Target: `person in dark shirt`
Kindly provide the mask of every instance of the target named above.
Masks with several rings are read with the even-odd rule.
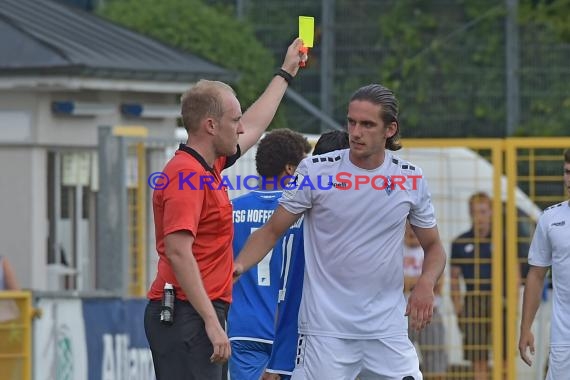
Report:
[[[472,227],[453,241],[451,252],[451,294],[454,307],[463,334],[464,354],[466,359],[472,362],[475,380],[488,379],[489,368],[488,363],[489,351],[492,341],[491,329],[492,323],[492,257],[493,253],[492,240],[492,222],[493,214],[491,197],[483,192],[478,192],[469,197],[469,210],[472,223]],[[462,276],[466,290],[465,297],[462,296],[459,286],[459,280]],[[503,328],[503,358],[506,358],[506,328]],[[506,275],[503,275],[503,300],[506,292]],[[506,313],[503,301],[503,321],[505,321]],[[503,249],[506,245],[503,240]]]

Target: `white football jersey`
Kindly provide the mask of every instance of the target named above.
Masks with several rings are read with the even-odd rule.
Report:
[[[280,204],[288,211],[295,214],[304,213],[305,274],[302,299],[299,315],[299,333],[353,339],[368,339],[407,334],[407,321],[404,315],[406,306],[403,290],[403,240],[406,219],[409,215],[411,224],[424,228],[434,227],[436,223],[427,184],[420,168],[395,156],[387,150],[383,165],[373,170],[368,170],[357,167],[349,160],[349,149],[306,158],[299,165],[290,189],[284,191]]]
[[[547,208],[540,217],[534,234],[529,252],[528,261],[531,265],[542,267],[551,266],[552,273],[553,297],[551,332],[551,346],[570,346],[570,301],[570,203],[566,201]]]

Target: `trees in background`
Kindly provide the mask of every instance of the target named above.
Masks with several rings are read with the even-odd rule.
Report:
[[[334,49],[334,118],[342,123],[345,117],[347,100],[354,89],[366,83],[380,82],[395,90],[401,104],[401,120],[405,137],[502,137],[506,132],[505,18],[506,14],[505,0],[335,0]],[[519,135],[570,135],[570,73],[567,68],[570,57],[570,0],[519,0],[520,92],[520,124],[515,133]],[[296,15],[315,14],[317,25],[317,41],[310,57],[312,65],[295,87],[318,106],[320,77],[322,24],[320,8],[322,0],[289,1],[247,0],[249,20],[255,21],[256,34],[271,48],[271,40],[284,31],[294,31]],[[304,115],[301,126],[310,124],[310,116]],[[213,4],[221,1],[209,0]]]
[[[250,24],[238,21],[228,6],[209,6],[198,0],[105,0],[96,12],[103,17],[167,44],[202,57],[238,74],[238,80],[234,87],[244,108],[248,107],[261,93],[271,78],[275,69],[275,60],[271,52],[262,45],[256,37]],[[284,125],[284,117],[278,115],[274,124]],[[284,41],[285,48],[291,41]]]
[[[344,124],[347,99],[356,88],[369,82],[381,82],[394,90],[401,102],[401,119],[404,137],[504,137],[506,120],[505,35],[505,1],[490,0],[335,0],[334,32],[333,118]],[[101,12],[104,16],[175,46],[201,55],[223,66],[243,73],[237,88],[245,106],[255,99],[271,75],[276,61],[281,59],[285,47],[297,31],[297,15],[316,15],[316,43],[310,54],[309,65],[301,74],[303,78],[295,82],[294,88],[318,107],[320,100],[322,49],[321,0],[286,1],[270,0],[240,0],[245,7],[245,22],[238,22],[235,17],[236,1],[218,0],[107,0]],[[521,123],[515,133],[519,135],[570,135],[570,73],[567,68],[570,57],[570,0],[519,0],[520,82]],[[285,110],[291,128],[314,133],[319,132],[319,121],[286,101]]]

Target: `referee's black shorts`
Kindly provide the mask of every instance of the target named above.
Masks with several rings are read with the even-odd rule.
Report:
[[[149,301],[146,308],[144,322],[146,334],[152,354],[155,372],[157,380],[223,380],[223,365],[210,363],[210,357],[213,353],[213,347],[205,331],[204,321],[188,301],[181,301],[176,299],[174,310],[174,322],[171,326],[160,323],[161,301]],[[222,301],[212,301],[222,328],[225,326],[228,304]]]

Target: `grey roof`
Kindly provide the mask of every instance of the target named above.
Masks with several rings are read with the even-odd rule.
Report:
[[[204,77],[221,80],[233,80],[236,76],[227,70],[206,60],[165,45],[155,40],[109,22],[82,10],[50,0],[0,0],[0,75],[58,75],[168,81],[194,80]]]

